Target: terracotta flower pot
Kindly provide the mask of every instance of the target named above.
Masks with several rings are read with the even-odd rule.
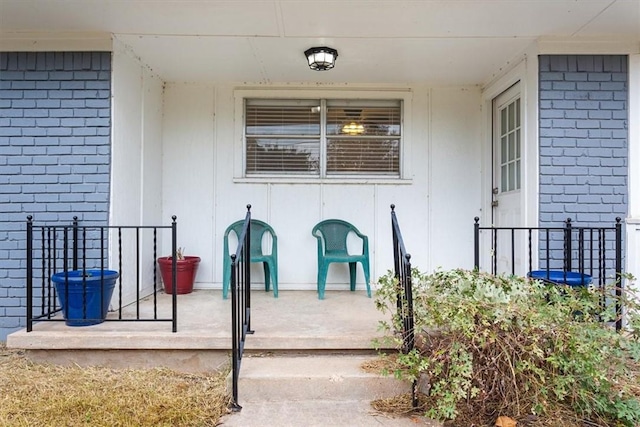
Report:
[[[197,271],[201,258],[196,256],[184,256],[184,259],[178,259],[176,262],[177,275],[176,280],[176,294],[186,294],[192,292]],[[158,263],[164,286],[165,293],[171,294],[173,290],[172,287],[172,256],[158,258]]]

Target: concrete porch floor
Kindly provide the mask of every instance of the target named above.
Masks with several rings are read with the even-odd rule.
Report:
[[[94,326],[70,327],[61,322],[35,322],[32,333],[22,330],[9,335],[7,341],[8,347],[26,349],[33,360],[59,364],[100,365],[129,368],[162,366],[185,371],[206,371],[219,369],[228,363],[231,345],[231,301],[222,299],[221,290],[197,290],[190,294],[178,295],[178,332],[171,333],[171,322],[105,322]],[[390,319],[375,308],[374,298],[367,298],[365,291],[327,291],[324,300],[318,300],[316,291],[281,291],[276,299],[271,292],[256,289],[251,292],[251,326],[255,333],[247,336],[245,351],[249,353],[306,352],[360,352],[373,353],[372,339],[383,336],[378,330],[379,321]],[[171,311],[171,295],[158,293],[158,317],[169,318]],[[141,315],[149,318],[154,309],[150,296],[140,306]],[[128,306],[123,312],[123,317],[135,315],[135,306]],[[108,318],[116,317],[116,313],[110,313]]]

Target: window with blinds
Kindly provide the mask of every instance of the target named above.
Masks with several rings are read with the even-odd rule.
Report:
[[[287,174],[325,177],[342,175],[399,176],[401,133],[401,101],[395,100],[372,101],[332,100],[281,100],[247,99],[245,103],[245,171],[248,176],[264,174],[269,175]]]

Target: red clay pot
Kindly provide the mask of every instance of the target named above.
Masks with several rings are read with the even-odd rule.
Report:
[[[184,256],[184,259],[176,261],[177,276],[176,279],[176,294],[186,294],[192,292],[197,271],[201,258],[196,256]],[[158,258],[158,263],[164,286],[165,293],[171,294],[173,290],[172,287],[172,256]]]

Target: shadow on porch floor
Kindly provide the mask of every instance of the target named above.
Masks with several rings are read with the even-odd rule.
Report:
[[[81,365],[96,364],[123,367],[165,366],[180,370],[195,371],[217,369],[227,362],[231,345],[231,301],[222,299],[220,290],[197,290],[192,293],[178,296],[178,332],[171,333],[171,322],[105,322],[98,325],[71,328],[62,322],[35,322],[32,332],[28,333],[24,329],[8,336],[7,343],[8,347],[26,349],[34,360],[61,364],[74,363]],[[247,336],[245,351],[255,353],[315,351],[322,352],[358,351],[372,353],[372,339],[382,336],[378,329],[378,322],[388,318],[375,308],[374,298],[367,298],[365,291],[328,291],[324,300],[318,300],[316,291],[283,291],[277,299],[261,290],[251,292],[251,326],[255,333]],[[169,318],[171,309],[171,296],[160,292],[158,296],[158,317]],[[153,313],[152,299],[148,298],[140,306],[141,313]],[[127,307],[126,311],[131,312],[136,307]]]

